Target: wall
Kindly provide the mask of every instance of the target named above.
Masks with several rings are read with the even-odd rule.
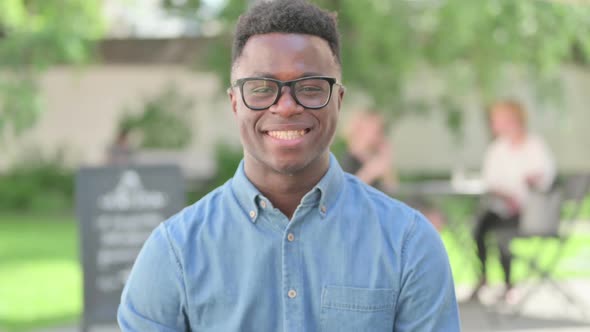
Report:
[[[231,109],[226,101],[226,96],[218,93],[218,79],[213,75],[193,72],[183,66],[165,65],[104,65],[78,69],[64,67],[54,68],[45,74],[41,81],[41,87],[45,109],[33,128],[24,135],[12,140],[5,146],[6,152],[0,160],[0,166],[5,168],[13,162],[27,153],[31,147],[38,148],[45,154],[51,154],[58,149],[62,148],[66,149],[69,162],[74,165],[98,165],[105,161],[105,150],[114,139],[119,118],[126,109],[139,110],[144,99],[158,94],[169,84],[174,84],[183,95],[191,96],[194,100],[193,118],[194,132],[192,142],[181,158],[190,174],[211,174],[215,170],[210,156],[214,143],[219,140],[237,141],[236,131],[233,126]]]
[[[16,160],[27,154],[28,148],[37,147],[45,154],[50,154],[60,148],[65,148],[71,165],[98,165],[104,161],[105,150],[114,137],[118,118],[126,108],[136,109],[146,97],[157,94],[169,84],[174,83],[182,93],[192,96],[195,101],[193,116],[194,135],[192,143],[182,154],[173,157],[183,163],[186,173],[191,176],[206,177],[214,172],[213,149],[216,142],[223,141],[239,144],[237,129],[226,95],[219,92],[217,77],[211,74],[194,72],[181,65],[163,64],[147,64],[143,65],[120,64],[93,66],[82,69],[55,67],[44,75],[41,82],[45,110],[32,130],[20,137],[10,139],[1,147],[0,169],[6,168]],[[395,125],[392,131],[397,165],[403,171],[420,171],[447,172],[458,166],[477,170],[488,140],[483,114],[475,99],[465,97],[466,108],[465,139],[462,144],[457,144],[446,127],[440,111],[435,111],[428,117],[408,117]],[[515,80],[506,87],[507,94],[521,99],[529,109],[536,109],[530,121],[532,129],[545,137],[555,154],[561,171],[590,170],[590,110],[590,73],[568,68],[563,71],[564,104],[561,110],[540,104],[521,81]],[[362,103],[362,99],[350,87],[343,107],[342,121]],[[435,88],[436,80],[417,79],[414,89],[419,93]]]

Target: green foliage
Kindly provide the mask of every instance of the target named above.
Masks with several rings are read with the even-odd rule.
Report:
[[[197,13],[201,6],[201,0],[185,0],[181,1],[175,0],[163,0],[161,3],[162,7],[171,13],[176,15],[183,16],[192,15]]]
[[[37,78],[43,71],[56,64],[84,64],[92,58],[96,40],[101,36],[103,29],[101,14],[101,2],[97,0],[65,0],[57,1],[35,0],[2,0],[0,4],[0,70],[3,74],[0,78],[0,133],[9,128],[14,132],[18,133],[30,126],[43,106],[38,96]]]
[[[343,33],[344,75],[352,84],[363,87],[366,92],[373,97],[376,107],[382,109],[395,117],[413,111],[415,102],[405,90],[419,69],[430,68],[442,82],[442,91],[430,102],[432,108],[437,107],[447,110],[450,129],[461,128],[461,98],[467,95],[480,97],[484,103],[496,98],[511,73],[510,66],[516,66],[527,71],[532,81],[538,81],[541,88],[554,78],[561,64],[577,61],[587,63],[590,57],[587,50],[576,59],[574,50],[577,45],[587,44],[590,40],[590,6],[576,6],[540,1],[487,0],[481,1],[456,0],[438,1],[378,1],[360,2],[352,0],[326,1],[326,5],[334,4],[332,8],[338,10]]]
[[[344,155],[347,149],[347,143],[345,138],[341,135],[336,135],[331,145],[330,146],[330,150],[338,160],[342,160],[342,158]]]
[[[212,42],[206,53],[206,60],[202,63],[197,63],[198,69],[207,70],[213,69],[218,76],[219,76],[223,91],[231,84],[230,80],[231,56],[231,39],[226,35],[224,35]]]
[[[120,121],[120,128],[129,130],[133,134],[139,134],[141,137],[141,147],[146,148],[178,149],[186,146],[190,141],[192,137],[192,133],[190,124],[192,120],[190,115],[194,102],[190,97],[180,94],[174,86],[169,86],[159,94],[146,100],[142,108],[142,112],[132,112],[128,110]]]
[[[225,144],[218,144],[215,155],[216,165],[216,175],[212,183],[214,188],[222,185],[235,174],[237,167],[238,169],[239,164],[243,157],[243,152],[241,148]]]
[[[584,201],[581,212],[580,213],[580,218],[584,220],[590,220],[590,196],[588,196]]]
[[[447,0],[443,1],[329,0],[315,0],[320,6],[337,12],[342,38],[343,75],[345,84],[372,97],[374,107],[386,113],[391,123],[404,115],[422,113],[426,110],[445,110],[448,127],[459,134],[462,127],[464,96],[478,97],[483,106],[504,93],[505,82],[514,74],[513,68],[519,68],[534,85],[533,90],[540,97],[558,97],[555,80],[562,64],[571,63],[586,65],[590,62],[590,5],[576,5],[549,1],[527,0]],[[229,51],[230,43],[224,39],[219,40],[225,44],[216,48],[210,64],[224,79],[224,84],[229,81],[230,58]],[[242,0],[229,0],[219,19],[225,28],[225,33],[229,35],[239,14],[245,9],[246,2]],[[416,77],[426,71],[437,82],[436,95],[428,97],[408,90],[410,85],[418,83]]]
[[[58,154],[51,158],[43,158],[34,155],[16,165],[6,173],[0,175],[0,211],[24,212],[57,213],[72,211],[73,206],[74,180],[73,172],[63,165],[63,154]]]
[[[243,156],[243,152],[241,148],[222,143],[221,143],[216,146],[215,154],[216,172],[214,176],[198,186],[192,189],[187,195],[190,203],[192,203],[198,200],[216,188],[222,185],[234,175]]]
[[[230,83],[231,53],[233,28],[240,14],[244,12],[248,6],[248,2],[243,0],[227,0],[227,3],[214,19],[218,21],[222,27],[221,35],[213,42],[207,53],[207,58],[204,67],[208,70],[212,69],[218,74],[221,79],[221,83],[224,87],[228,87]]]
[[[42,107],[37,84],[33,78],[24,78],[9,82],[4,82],[0,80],[0,99],[3,105],[0,105],[0,135],[4,128],[10,124],[14,132],[19,133],[28,128],[35,120]]]

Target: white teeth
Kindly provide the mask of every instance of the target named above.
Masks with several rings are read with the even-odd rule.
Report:
[[[285,140],[291,140],[299,138],[305,135],[307,131],[303,130],[290,130],[286,131],[268,131],[268,135],[274,138]]]

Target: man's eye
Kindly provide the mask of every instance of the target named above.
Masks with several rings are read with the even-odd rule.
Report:
[[[318,86],[306,85],[307,86],[302,86],[297,89],[297,93],[303,93],[308,94],[319,93],[323,91],[322,87]]]
[[[253,94],[267,94],[274,93],[274,89],[272,87],[268,86],[264,86],[262,87],[252,88],[250,92]]]

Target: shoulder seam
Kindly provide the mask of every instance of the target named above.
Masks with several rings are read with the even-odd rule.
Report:
[[[345,177],[345,182],[347,182],[360,186],[363,190],[368,196],[387,199],[391,199],[393,200],[394,199],[387,194],[363,182],[355,176],[351,174],[348,173],[346,174],[350,176]]]
[[[406,246],[409,241],[413,236],[416,223],[416,218],[417,216],[415,212],[412,212],[412,218],[411,222],[403,236],[401,251],[401,259],[399,279],[398,292],[401,292],[402,285],[404,277],[405,272],[406,252]],[[396,308],[398,305],[399,295],[396,300]]]
[[[184,300],[185,305],[187,308],[187,312],[190,312],[189,308],[188,296],[187,292],[186,281],[182,267],[182,264],[179,258],[179,256],[172,244],[172,241],[166,223],[163,223],[162,226],[168,247],[172,254],[174,258],[182,280],[182,286],[185,299]]]
[[[412,216],[410,225],[409,225],[407,230],[404,235],[404,236],[401,253],[402,251],[402,255],[401,276],[405,273],[404,269],[406,260],[406,248],[409,241],[414,235],[417,221],[416,218],[417,218],[417,214],[413,211],[412,212]],[[400,281],[401,283],[401,278]]]

